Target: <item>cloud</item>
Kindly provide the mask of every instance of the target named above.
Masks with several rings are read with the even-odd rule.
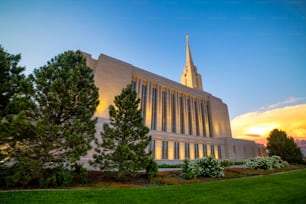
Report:
[[[248,133],[250,134],[245,134],[245,136],[252,137],[261,137],[261,135],[259,134],[252,134]]]
[[[291,97],[287,99],[283,101],[282,101],[266,106],[261,107],[260,110],[272,110],[280,107],[286,105],[295,103],[304,99],[305,98],[299,97]]]
[[[275,128],[281,129],[287,132],[287,135],[299,139],[306,140],[306,104],[301,104],[299,105],[287,106],[280,108],[269,109],[264,111],[250,112],[236,117],[231,121],[231,125],[233,137],[243,139],[255,140],[256,142],[266,144],[266,138],[269,134],[269,132]],[[292,99],[267,106],[267,107],[271,108],[290,103],[295,102],[299,99],[297,98],[290,98]]]

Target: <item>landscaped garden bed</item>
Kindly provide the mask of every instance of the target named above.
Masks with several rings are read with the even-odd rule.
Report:
[[[306,203],[305,193],[306,185],[305,181],[306,177],[306,173],[305,166],[294,166],[285,170],[288,172],[279,173],[276,171],[270,171],[271,175],[257,176],[248,176],[243,178],[231,179],[227,179],[227,168],[225,171],[225,177],[216,179],[200,178],[190,180],[186,180],[175,176],[177,172],[163,172],[156,177],[163,183],[160,183],[151,183],[149,188],[145,182],[141,184],[136,182],[117,182],[102,180],[91,181],[89,185],[81,186],[75,186],[71,188],[61,189],[48,189],[18,190],[0,191],[0,199],[1,203],[10,204],[17,204],[22,203],[26,204],[41,203],[85,203],[108,203],[112,204],[117,203],[204,203]],[[230,169],[231,173],[235,172],[235,175],[245,175],[245,169]],[[251,172],[255,175],[261,175],[262,171],[256,170]],[[298,168],[305,168],[302,170],[290,171]],[[188,183],[187,185],[173,185],[176,184],[183,184]]]
[[[150,182],[146,178],[144,174],[142,174],[137,178],[123,182],[121,181],[117,181],[110,175],[103,175],[103,173],[99,171],[89,171],[89,183],[85,185],[73,185],[73,187],[78,187],[109,188],[115,187],[124,188],[144,187],[153,186],[174,185],[196,183],[209,182],[229,179],[247,177],[254,176],[267,175],[276,173],[302,169],[306,168],[306,165],[290,165],[281,169],[266,170],[256,169],[251,169],[239,167],[226,167],[224,170],[224,177],[220,178],[201,177],[194,179],[187,180],[183,178],[181,170],[160,171],[156,177]]]
[[[262,164],[271,164],[272,159],[266,158],[255,158],[251,160],[244,165],[236,165],[223,167],[219,166],[220,162],[212,158],[206,158],[206,160],[198,160],[192,163],[186,160],[180,168],[171,169],[168,165],[167,171],[162,167],[156,176],[150,180],[149,180],[145,172],[139,173],[138,177],[132,177],[125,180],[118,180],[116,172],[88,171],[80,171],[82,174],[75,172],[72,181],[69,185],[61,186],[41,186],[36,183],[31,183],[31,185],[23,186],[9,186],[1,185],[0,190],[32,189],[45,188],[64,188],[66,189],[78,187],[83,188],[134,188],[155,186],[174,185],[200,183],[224,180],[238,178],[273,174],[276,173],[289,171],[306,168],[306,164],[292,165],[285,164],[287,165],[277,168],[268,165],[269,169],[258,169],[257,166],[262,167]],[[203,173],[203,168],[207,168],[205,172],[216,172],[223,171],[218,174],[220,176],[207,176],[200,173],[202,171]],[[277,161],[278,165],[279,158],[275,157],[273,161]],[[192,173],[197,171],[197,175]],[[211,168],[214,166],[219,168]]]

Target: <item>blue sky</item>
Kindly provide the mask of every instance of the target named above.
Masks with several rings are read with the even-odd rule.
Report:
[[[0,0],[0,43],[9,53],[22,53],[22,59],[21,64],[26,66],[26,72],[30,73],[58,54],[70,49],[75,50],[79,49],[97,57],[102,53],[127,62],[141,68],[178,82],[183,71],[185,60],[185,35],[189,33],[189,40],[194,63],[202,77],[205,90],[220,98],[228,105],[231,118],[250,112],[259,111],[264,111],[274,106],[279,107],[306,103],[306,1],[268,1],[263,0],[253,1],[219,1],[208,0],[174,1],[168,0],[162,1],[146,0],[114,1],[93,0],[83,1],[60,1]]]

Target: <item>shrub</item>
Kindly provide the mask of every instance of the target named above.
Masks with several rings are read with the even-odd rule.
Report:
[[[288,162],[284,161],[278,156],[275,155],[271,157],[259,157],[251,158],[246,161],[246,164],[247,168],[253,169],[257,169],[270,170],[274,168],[282,168],[286,166],[288,166]]]
[[[156,177],[157,173],[158,175],[158,165],[155,160],[151,159],[150,159],[146,168],[146,170],[147,176],[149,181],[152,181],[153,178]]]
[[[19,162],[14,164],[11,166],[7,167],[3,167],[3,174],[1,174],[1,178],[3,175],[3,179],[7,187],[12,186],[27,186],[39,179],[42,175],[41,169],[40,166],[40,162],[27,158],[21,158]]]
[[[224,175],[224,169],[221,165],[221,161],[220,163],[218,160],[211,156],[207,157],[205,157],[196,161],[196,165],[197,164],[199,168],[200,176],[217,178],[219,177],[223,177]]]
[[[58,187],[59,186],[69,186],[71,183],[72,185],[73,177],[70,171],[65,169],[61,169],[57,172],[56,177]]]
[[[272,169],[272,164],[271,160],[264,157],[254,157],[256,158],[251,158],[246,161],[246,164],[247,168],[253,169],[257,169],[270,170]]]
[[[182,167],[182,175],[184,179],[194,179],[198,176],[199,176],[200,173],[198,165],[196,163],[192,163],[187,159],[185,159],[183,164]]]
[[[182,166],[182,164],[162,164],[157,166],[160,168],[181,168]]]
[[[72,166],[73,173],[72,171],[73,175],[73,177],[77,179],[77,181],[81,183],[82,184],[87,184],[89,181],[88,173],[87,169],[85,169],[81,164],[77,164],[77,163]]]
[[[222,167],[226,167],[230,166],[234,164],[232,161],[227,160],[223,160],[221,161],[220,162],[220,163]]]
[[[242,165],[246,163],[243,161],[236,161],[232,163],[234,164],[232,165]]]
[[[280,156],[274,155],[271,157],[270,157],[272,164],[272,168],[283,168],[289,165],[287,161],[283,161]]]
[[[57,182],[56,175],[50,175],[52,176],[44,177],[40,178],[39,181],[39,186],[42,187],[55,187],[57,186]]]

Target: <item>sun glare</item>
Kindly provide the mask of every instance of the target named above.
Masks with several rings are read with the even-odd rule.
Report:
[[[245,134],[248,135],[253,135],[264,136],[268,135],[270,131],[278,127],[275,125],[257,125],[259,126],[255,126],[248,129]]]

